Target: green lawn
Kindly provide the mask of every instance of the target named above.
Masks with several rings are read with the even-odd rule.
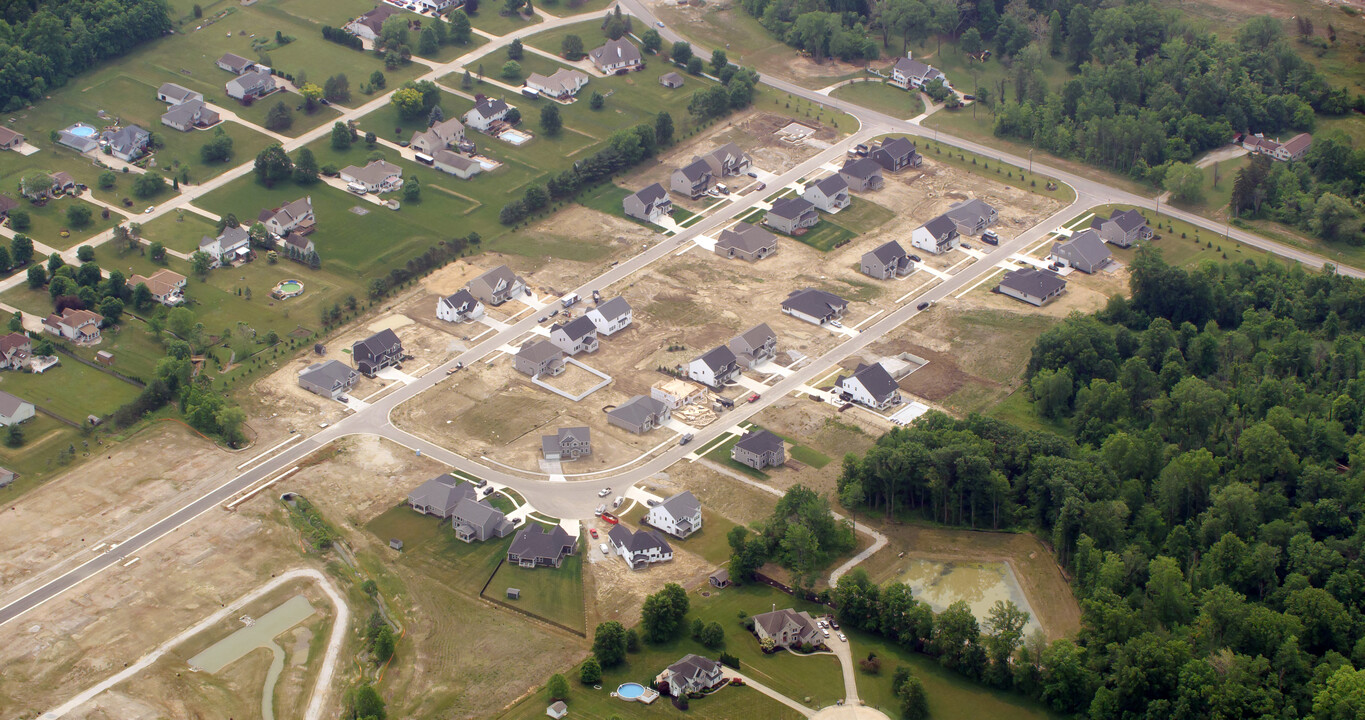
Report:
[[[835,223],[830,216],[822,214],[819,223],[801,235],[792,238],[810,246],[822,252],[828,252],[844,241],[852,240],[857,234]]]
[[[506,554],[506,549],[512,541],[512,536],[496,541],[479,543],[466,543],[458,539],[449,521],[417,513],[403,502],[371,520],[365,527],[376,537],[386,543],[391,539],[403,540],[404,549],[393,562],[406,565],[429,577],[438,578],[455,589],[470,595],[477,595]]]
[[[893,117],[904,119],[915,117],[924,112],[924,104],[918,92],[910,92],[874,79],[873,81],[853,83],[839,87],[829,93],[831,97],[852,102],[872,110],[884,113]]]
[[[876,229],[895,218],[895,213],[889,209],[874,202],[861,197],[852,197],[850,206],[831,216],[822,216],[852,232],[859,234],[867,233]]]
[[[0,444],[0,466],[16,472],[18,476],[12,484],[0,489],[0,503],[12,501],[38,485],[53,473],[65,467],[57,460],[61,451],[73,446],[82,447],[81,431],[40,413],[33,419],[22,424],[21,428],[25,443],[17,449]],[[48,372],[61,372],[60,367]]]
[[[732,436],[726,441],[707,450],[704,456],[729,468],[758,479],[766,480],[770,477],[766,472],[755,469],[732,459],[731,454],[733,447],[740,440],[740,436]]]
[[[582,575],[583,554],[592,550],[585,548],[565,559],[561,567],[529,569],[506,563],[497,571],[487,589],[486,596],[516,607],[524,611],[574,629],[584,630],[585,617]],[[520,588],[520,599],[510,600],[505,597],[507,588]]]
[[[524,51],[522,59],[517,61],[523,71],[518,77],[511,79],[501,76],[501,68],[509,59],[506,54],[507,47],[503,46],[471,62],[476,68],[479,63],[485,64],[485,77],[516,86],[521,85],[530,74],[537,73],[548,76],[560,69],[573,69],[566,65],[534,52]],[[439,78],[441,83],[452,88],[458,88],[464,73],[460,71]]]
[[[73,347],[75,354],[89,361],[94,361],[96,353],[102,351],[114,354],[115,360],[112,369],[124,375],[146,381],[154,377],[155,366],[166,354],[161,343],[147,331],[146,325],[140,321],[125,316],[118,329],[107,328],[102,331],[102,341],[99,345],[87,348]]]
[[[726,720],[741,718],[748,720],[801,720],[804,716],[779,702],[750,688],[728,687],[708,697],[691,701],[687,712],[676,710],[667,698],[661,698],[649,705],[634,703],[628,704],[610,695],[628,677],[635,681],[634,677],[627,675],[638,662],[639,655],[631,655],[632,662],[605,674],[599,691],[571,680],[570,717],[576,720],[611,720],[626,717],[635,718],[681,720],[687,719]],[[503,720],[537,720],[544,717],[548,702],[543,692],[538,692],[499,716]]]
[[[13,372],[0,373],[0,390],[8,392],[71,421],[81,424],[90,413],[103,417],[138,396],[140,388],[69,358],[63,358],[61,365],[40,374]]]
[[[29,213],[31,221],[30,229],[21,231],[38,242],[59,250],[65,250],[80,245],[86,240],[113,227],[125,218],[115,212],[111,212],[109,219],[102,219],[101,215],[104,209],[82,199],[69,196],[65,196],[48,202],[42,207],[21,201],[21,208]],[[84,205],[91,210],[91,218],[88,225],[77,230],[68,223],[66,213],[68,208],[77,205]],[[61,232],[68,232],[68,237],[61,237]]]
[[[551,3],[540,2],[535,6],[538,12],[542,12],[559,17],[565,17],[599,11],[603,11],[613,4],[616,0],[581,0],[577,2],[570,0],[552,0]],[[636,33],[643,32],[640,28],[634,28]]]
[[[1250,259],[1259,262],[1267,257],[1264,252],[1224,238],[1221,232],[1212,232],[1162,214],[1153,225],[1156,239],[1147,243],[1149,247],[1160,250],[1165,260],[1172,265],[1191,267],[1205,261],[1224,262],[1239,262]],[[1130,265],[1136,257],[1137,246],[1127,249],[1110,245],[1110,250],[1117,261]],[[1086,211],[1106,218],[1115,210],[1133,208],[1123,205],[1104,205]],[[1152,210],[1142,209],[1142,214],[1148,218],[1150,224],[1155,214]]]
[[[728,533],[737,524],[722,515],[703,508],[702,514],[703,520],[702,528],[682,541],[670,537],[669,542],[676,548],[686,550],[702,557],[710,564],[719,566],[729,562],[731,550],[728,541]]]
[[[215,222],[193,211],[182,210],[175,213],[166,213],[147,223],[142,225],[141,236],[149,242],[161,242],[166,248],[185,253],[195,253],[203,236],[215,236],[217,231]]]
[[[480,10],[470,17],[471,23],[474,28],[496,36],[505,35],[525,27],[543,22],[543,18],[537,14],[527,18],[519,15],[515,16],[502,15],[499,11],[501,6],[496,3],[480,4]]]

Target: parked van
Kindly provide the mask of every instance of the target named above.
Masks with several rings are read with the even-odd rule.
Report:
[[[617,496],[613,502],[612,508],[615,509],[620,507],[624,501],[624,496]]]
[[[605,555],[610,555],[609,547],[607,543],[602,543],[599,547],[601,552]]]
[[[415,160],[420,163],[430,166],[434,164],[434,158],[425,154],[421,153],[415,153]]]

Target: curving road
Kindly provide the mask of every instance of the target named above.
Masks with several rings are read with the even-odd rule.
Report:
[[[600,485],[627,486],[652,476],[685,456],[691,449],[676,446],[613,476],[573,482],[555,482],[507,474],[393,427],[389,419],[392,409],[447,379],[446,371],[459,363],[470,366],[525,335],[535,326],[538,313],[534,312],[366,408],[262,461],[251,469],[157,521],[105,553],[85,561],[52,580],[13,599],[0,609],[2,626],[104,570],[133,557],[140,550],[259,481],[290,468],[319,448],[345,435],[366,434],[383,436],[459,469],[517,490],[538,510],[555,517],[583,518],[591,515]],[[1035,171],[1069,184],[1076,192],[1076,201],[1013,240],[1003,242],[984,256],[767,389],[759,401],[738,405],[719,422],[695,433],[694,447],[699,447],[825,373],[834,365],[862,350],[917,314],[919,302],[941,300],[995,272],[997,263],[1041,239],[1050,231],[1094,205],[1117,203],[1153,208],[1155,199],[1141,197],[1065,171],[1034,163]],[[930,133],[912,122],[894,118],[767,75],[761,81],[775,88],[848,113],[862,123],[859,131],[769,182],[770,190],[746,194],[674,237],[665,239],[575,289],[583,297],[627,278],[681,248],[693,238],[717,228],[749,210],[766,195],[815,171],[820,165],[842,159],[851,145],[891,132],[922,136]],[[435,80],[515,39],[600,15],[594,11],[576,16],[548,17],[543,23],[523,28],[451,62],[436,66],[422,78]],[[1326,261],[1312,254],[1232,228],[1228,235],[1240,242],[1313,267],[1322,267]],[[205,184],[190,189],[141,218],[145,220],[165,213],[251,171],[253,165],[246,163]],[[939,132],[936,140],[1022,166],[1027,160]],[[1223,232],[1218,223],[1169,207],[1164,212],[1215,232]],[[343,114],[341,120],[356,119],[388,102],[387,93]],[[658,20],[640,0],[619,0],[626,10],[654,25]],[[326,124],[286,143],[286,149],[298,148],[331,132]],[[25,280],[20,275],[0,283],[0,291]],[[1364,278],[1360,270],[1338,265],[1338,272]],[[669,28],[660,32],[671,41],[682,39]],[[107,234],[91,244],[108,240]]]

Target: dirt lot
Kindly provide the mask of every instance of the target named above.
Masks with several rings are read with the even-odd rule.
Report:
[[[603,555],[598,546],[606,540],[606,534],[611,525],[595,519],[585,527],[595,527],[601,537],[596,540],[586,537],[584,573],[588,628],[594,628],[597,623],[615,619],[629,627],[640,620],[641,608],[646,596],[657,591],[665,582],[676,582],[688,588],[704,583],[715,567],[699,556],[686,550],[678,543],[672,543],[674,560],[638,571],[631,570],[617,554]]]
[[[868,523],[888,537],[889,544],[861,565],[875,582],[886,582],[904,574],[906,560],[897,556],[903,551],[914,556],[946,561],[1010,562],[1019,582],[1049,640],[1072,636],[1080,629],[1080,609],[1061,570],[1047,547],[1031,534],[996,533],[883,523],[874,518],[859,516],[859,520]]]

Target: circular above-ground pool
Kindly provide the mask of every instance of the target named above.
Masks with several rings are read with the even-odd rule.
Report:
[[[96,134],[97,130],[93,127],[81,123],[77,123],[65,129],[67,132],[78,137],[90,137]]]
[[[639,699],[643,695],[645,688],[640,683],[624,683],[619,686],[616,692],[621,699],[632,701]]]
[[[303,282],[293,279],[284,280],[277,284],[272,292],[272,296],[278,299],[288,299],[300,295],[304,290]]]

